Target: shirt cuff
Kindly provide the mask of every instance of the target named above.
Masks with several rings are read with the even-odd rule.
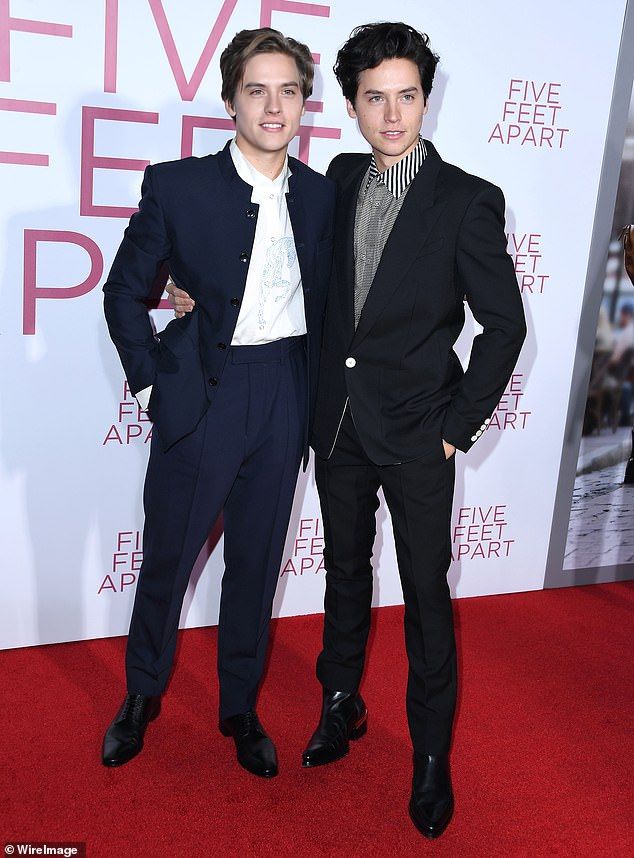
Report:
[[[140,407],[141,407],[142,411],[147,411],[152,391],[153,386],[151,385],[136,393],[136,398]]]

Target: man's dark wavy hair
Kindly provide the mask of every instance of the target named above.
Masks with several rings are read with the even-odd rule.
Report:
[[[410,60],[418,66],[425,101],[429,97],[432,87],[434,75],[439,58],[429,47],[429,37],[403,22],[382,22],[363,25],[355,28],[347,41],[339,51],[334,67],[334,72],[345,97],[354,105],[357,93],[360,74],[364,71],[375,67],[385,60],[397,58]]]

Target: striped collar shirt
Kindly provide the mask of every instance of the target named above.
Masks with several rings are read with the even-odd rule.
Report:
[[[397,200],[409,186],[415,177],[427,154],[426,146],[423,139],[419,136],[417,146],[406,156],[383,172],[379,172],[374,156],[372,156],[368,174],[367,187],[374,181],[383,183],[394,197]]]

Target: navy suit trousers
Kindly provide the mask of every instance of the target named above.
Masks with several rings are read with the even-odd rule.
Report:
[[[220,718],[225,718],[253,709],[264,664],[273,599],[277,583],[306,430],[306,337],[294,337],[263,345],[230,347],[226,367],[212,405],[192,433],[164,452],[153,436],[144,492],[145,522],[143,543],[144,557],[137,585],[126,654],[128,692],[155,695],[164,692],[173,661],[180,614],[192,567],[216,519],[223,511],[225,571],[222,582],[218,645],[218,668],[220,684]]]

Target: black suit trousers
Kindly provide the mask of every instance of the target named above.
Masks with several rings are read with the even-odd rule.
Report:
[[[451,601],[447,578],[451,558],[450,525],[455,473],[454,457],[429,463],[418,460],[378,467],[365,454],[348,407],[331,456],[327,459],[316,457],[316,479],[324,522],[326,583],[323,650],[317,661],[317,675],[324,688],[356,692],[362,678],[369,627],[373,582],[371,559],[376,532],[376,512],[379,506],[378,491],[382,487],[392,522],[405,607],[404,621],[409,670],[407,690],[407,716],[415,752],[440,755],[449,751],[456,696],[456,654]]]

